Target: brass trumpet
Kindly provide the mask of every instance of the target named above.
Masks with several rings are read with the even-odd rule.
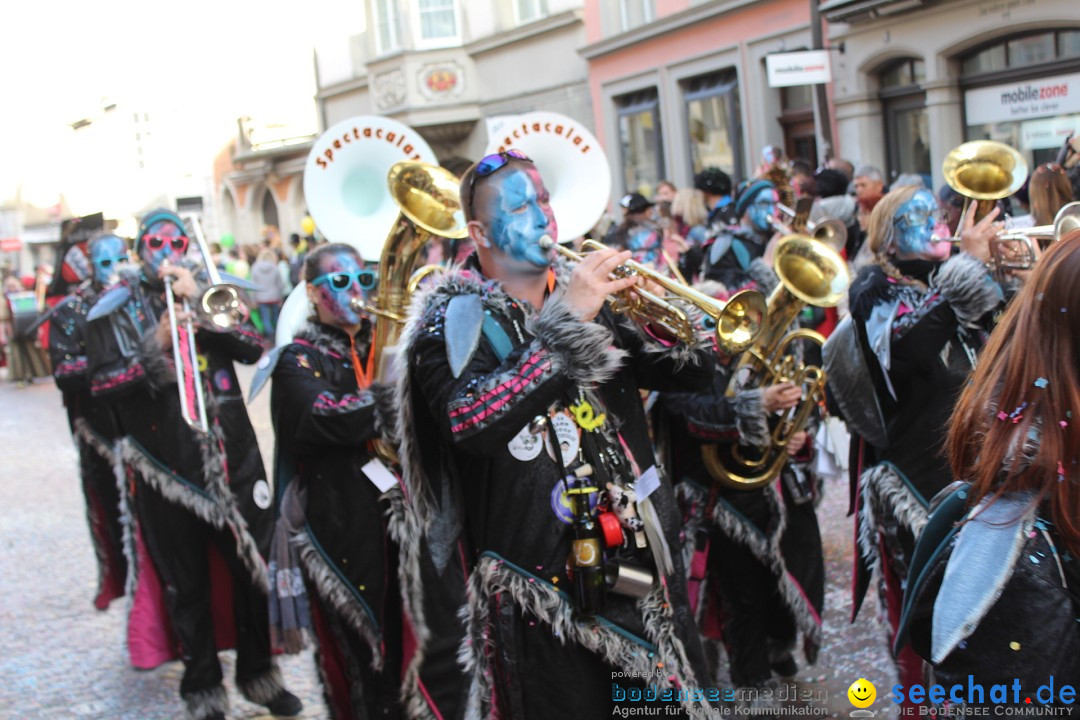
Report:
[[[646,277],[662,287],[675,298],[693,304],[716,322],[715,336],[718,346],[727,354],[741,353],[756,340],[765,322],[766,308],[764,296],[760,292],[749,290],[736,293],[724,303],[634,261],[630,260],[616,268],[612,277],[620,278],[635,275]],[[687,313],[668,300],[640,287],[632,287],[610,298],[613,312],[628,314],[638,324],[657,324],[684,343],[694,343],[698,333]],[[558,244],[549,235],[540,239],[540,246],[545,249],[554,249],[563,256],[576,262],[584,261],[584,256]],[[587,239],[582,247],[593,251],[606,249],[606,245]]]

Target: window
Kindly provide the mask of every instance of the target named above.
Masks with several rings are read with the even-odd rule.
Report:
[[[907,58],[892,63],[880,70],[878,74],[885,128],[888,180],[895,179],[899,174],[912,173],[929,177],[931,173],[929,126],[925,102],[925,92],[920,85],[925,79],[925,64],[921,59]]]
[[[458,39],[458,32],[457,13],[455,0],[416,0],[417,4],[418,28],[417,46],[424,47],[430,47],[456,43]]]
[[[513,0],[513,4],[516,20],[516,24],[520,25],[538,20],[547,15],[546,3],[542,0]]]
[[[619,4],[619,15],[621,23],[621,27],[624,32],[652,21],[654,18],[653,5],[653,0],[616,0]]]
[[[784,132],[784,150],[787,158],[808,162],[813,166],[818,160],[816,137],[816,128],[813,111],[813,100],[814,86],[810,85],[780,87],[781,113],[779,120]]]
[[[658,95],[655,87],[633,94],[616,98],[621,155],[623,170],[625,192],[638,192],[647,197],[652,197],[656,185],[662,175],[663,161]]]
[[[696,174],[706,167],[717,167],[727,173],[737,182],[741,176],[741,140],[739,126],[739,103],[737,77],[733,69],[691,79],[684,84],[684,99],[686,103],[691,169]]]
[[[376,55],[382,55],[392,52],[400,48],[399,22],[395,0],[376,0],[373,4],[374,16],[374,22],[376,29]]]
[[[980,48],[962,59],[962,71],[965,76],[1019,68],[1075,58],[1080,58],[1080,31],[1072,30],[1056,31],[1046,31],[997,41],[991,45]]]
[[[272,193],[267,189],[264,193],[263,200],[261,206],[262,224],[278,227],[278,211],[277,204],[274,199]]]

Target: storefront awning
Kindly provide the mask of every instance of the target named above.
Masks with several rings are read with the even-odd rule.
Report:
[[[845,22],[849,23],[878,18],[900,13],[919,8],[933,3],[936,0],[828,0],[818,7],[821,14],[830,22]]]

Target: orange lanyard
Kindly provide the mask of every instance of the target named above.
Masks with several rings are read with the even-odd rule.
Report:
[[[556,276],[554,270],[549,268],[547,279],[547,288],[549,295],[554,291],[556,283]]]
[[[359,390],[364,390],[369,386],[372,379],[372,360],[375,348],[373,341],[369,346],[368,358],[366,363],[361,362],[356,352],[356,348],[354,339],[350,337],[350,349],[353,362],[353,368]]]

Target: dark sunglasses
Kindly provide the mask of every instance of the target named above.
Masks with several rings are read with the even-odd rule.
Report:
[[[129,259],[127,255],[125,255],[112,259],[108,258],[97,261],[97,265],[103,268],[107,268],[111,266],[115,260],[116,263],[127,262]]]
[[[168,242],[172,249],[178,253],[184,253],[188,247],[189,239],[185,236],[145,235],[143,238],[148,248],[155,251],[160,250]]]
[[[533,161],[523,153],[514,149],[505,151],[483,157],[477,164],[474,173],[470,178],[469,189],[469,216],[474,218],[474,190],[477,177],[487,177],[504,167],[513,159],[532,163]]]
[[[323,283],[328,283],[332,289],[339,292],[348,290],[355,280],[363,290],[372,290],[377,284],[377,274],[371,270],[361,270],[354,274],[342,272],[327,273],[319,276],[310,281],[311,285],[316,286]]]

